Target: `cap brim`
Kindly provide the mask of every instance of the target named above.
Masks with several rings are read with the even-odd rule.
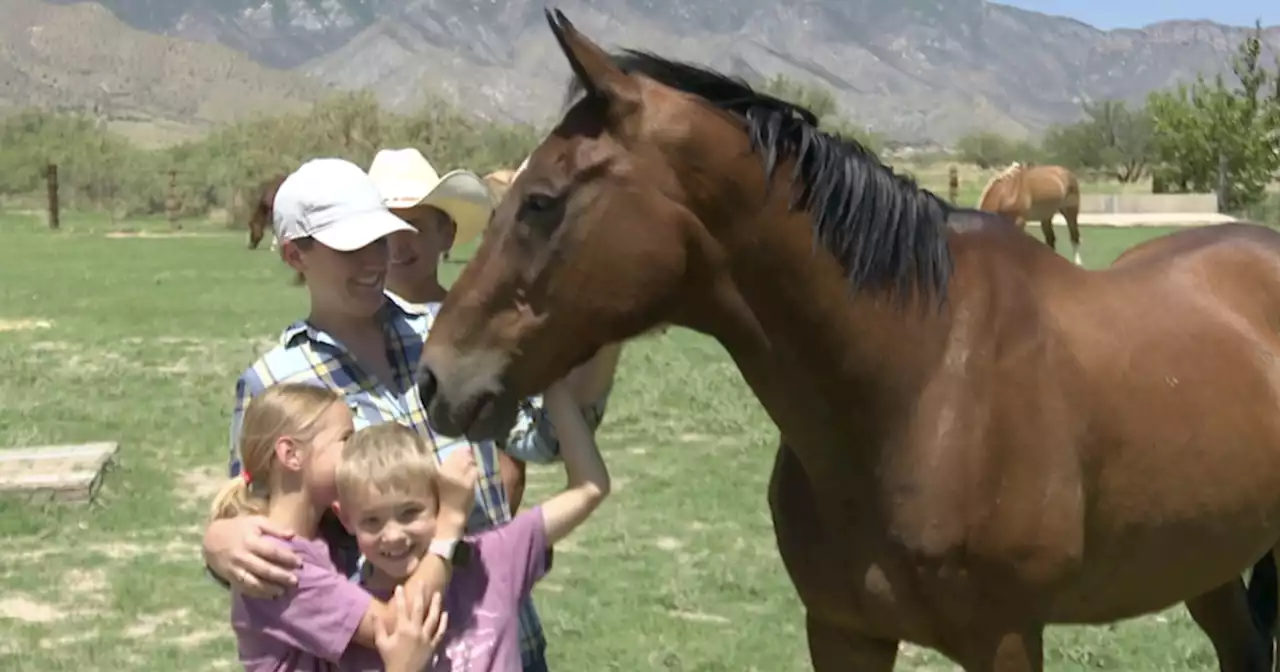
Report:
[[[417,231],[398,217],[386,210],[374,210],[363,214],[350,216],[313,234],[313,238],[326,247],[343,252],[355,251],[391,234],[401,231]]]

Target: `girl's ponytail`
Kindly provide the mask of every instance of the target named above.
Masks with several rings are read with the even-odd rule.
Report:
[[[247,477],[236,477],[228,481],[219,491],[213,501],[210,511],[210,520],[215,520],[237,517],[243,515],[266,515],[268,507],[268,498],[254,493],[252,484]]]

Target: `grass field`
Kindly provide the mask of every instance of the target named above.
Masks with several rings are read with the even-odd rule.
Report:
[[[62,233],[49,233],[35,217],[0,218],[0,446],[107,440],[121,442],[121,459],[92,508],[0,501],[0,668],[8,672],[80,670],[235,670],[235,647],[226,622],[227,595],[203,578],[197,549],[206,505],[224,475],[227,426],[235,376],[305,305],[273,254],[244,250],[244,235],[190,222],[184,238],[107,238],[100,220],[67,215]],[[776,435],[725,354],[710,340],[684,330],[628,345],[609,414],[599,438],[617,485],[614,497],[584,529],[558,548],[556,567],[535,594],[549,634],[553,670],[788,671],[809,669],[800,611],[775,552],[764,490]],[[1207,643],[1180,609],[1110,628],[1054,628],[1047,643],[1050,670],[1188,671],[1217,669]],[[1084,229],[1084,251],[1090,264],[1106,264],[1122,249],[1160,230]],[[528,501],[537,501],[563,482],[558,469],[532,468]],[[929,653],[906,648],[899,670],[952,670]],[[141,223],[137,229],[164,229],[162,223]]]

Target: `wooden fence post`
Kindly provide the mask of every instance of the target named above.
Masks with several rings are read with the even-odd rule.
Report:
[[[958,204],[958,192],[959,186],[957,166],[953,165],[949,167],[948,189],[949,199],[952,204]]]
[[[46,166],[45,172],[48,204],[48,218],[50,230],[60,230],[60,207],[58,177],[58,167],[55,162],[49,161]]]
[[[1226,152],[1220,151],[1218,157],[1217,176],[1217,188],[1216,188],[1218,207],[1218,213],[1228,212],[1228,193],[1230,186],[1228,174],[1229,164]]]
[[[180,205],[178,200],[176,188],[176,169],[170,169],[169,176],[168,191],[166,201],[166,213],[171,229],[181,229],[181,225],[177,223],[177,217]]]

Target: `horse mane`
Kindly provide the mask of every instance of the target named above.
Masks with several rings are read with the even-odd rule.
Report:
[[[999,173],[991,178],[981,192],[976,205],[980,208],[988,194],[993,187],[1010,179],[1015,175],[1019,174],[1025,170],[1026,166],[1020,162],[1014,161]]]
[[[752,148],[762,157],[767,181],[772,179],[779,165],[789,159],[795,161],[790,184],[799,188],[788,205],[801,208],[812,216],[815,238],[838,260],[853,288],[873,287],[892,291],[904,299],[914,286],[944,299],[953,264],[946,240],[947,217],[955,209],[944,200],[884,165],[875,154],[854,140],[819,130],[817,117],[806,108],[754,90],[747,82],[701,66],[670,60],[646,51],[628,49],[612,54],[615,64],[627,73],[644,75],[662,84],[700,98],[744,121]],[[586,91],[583,83],[574,78],[569,85],[565,104],[571,103]]]

